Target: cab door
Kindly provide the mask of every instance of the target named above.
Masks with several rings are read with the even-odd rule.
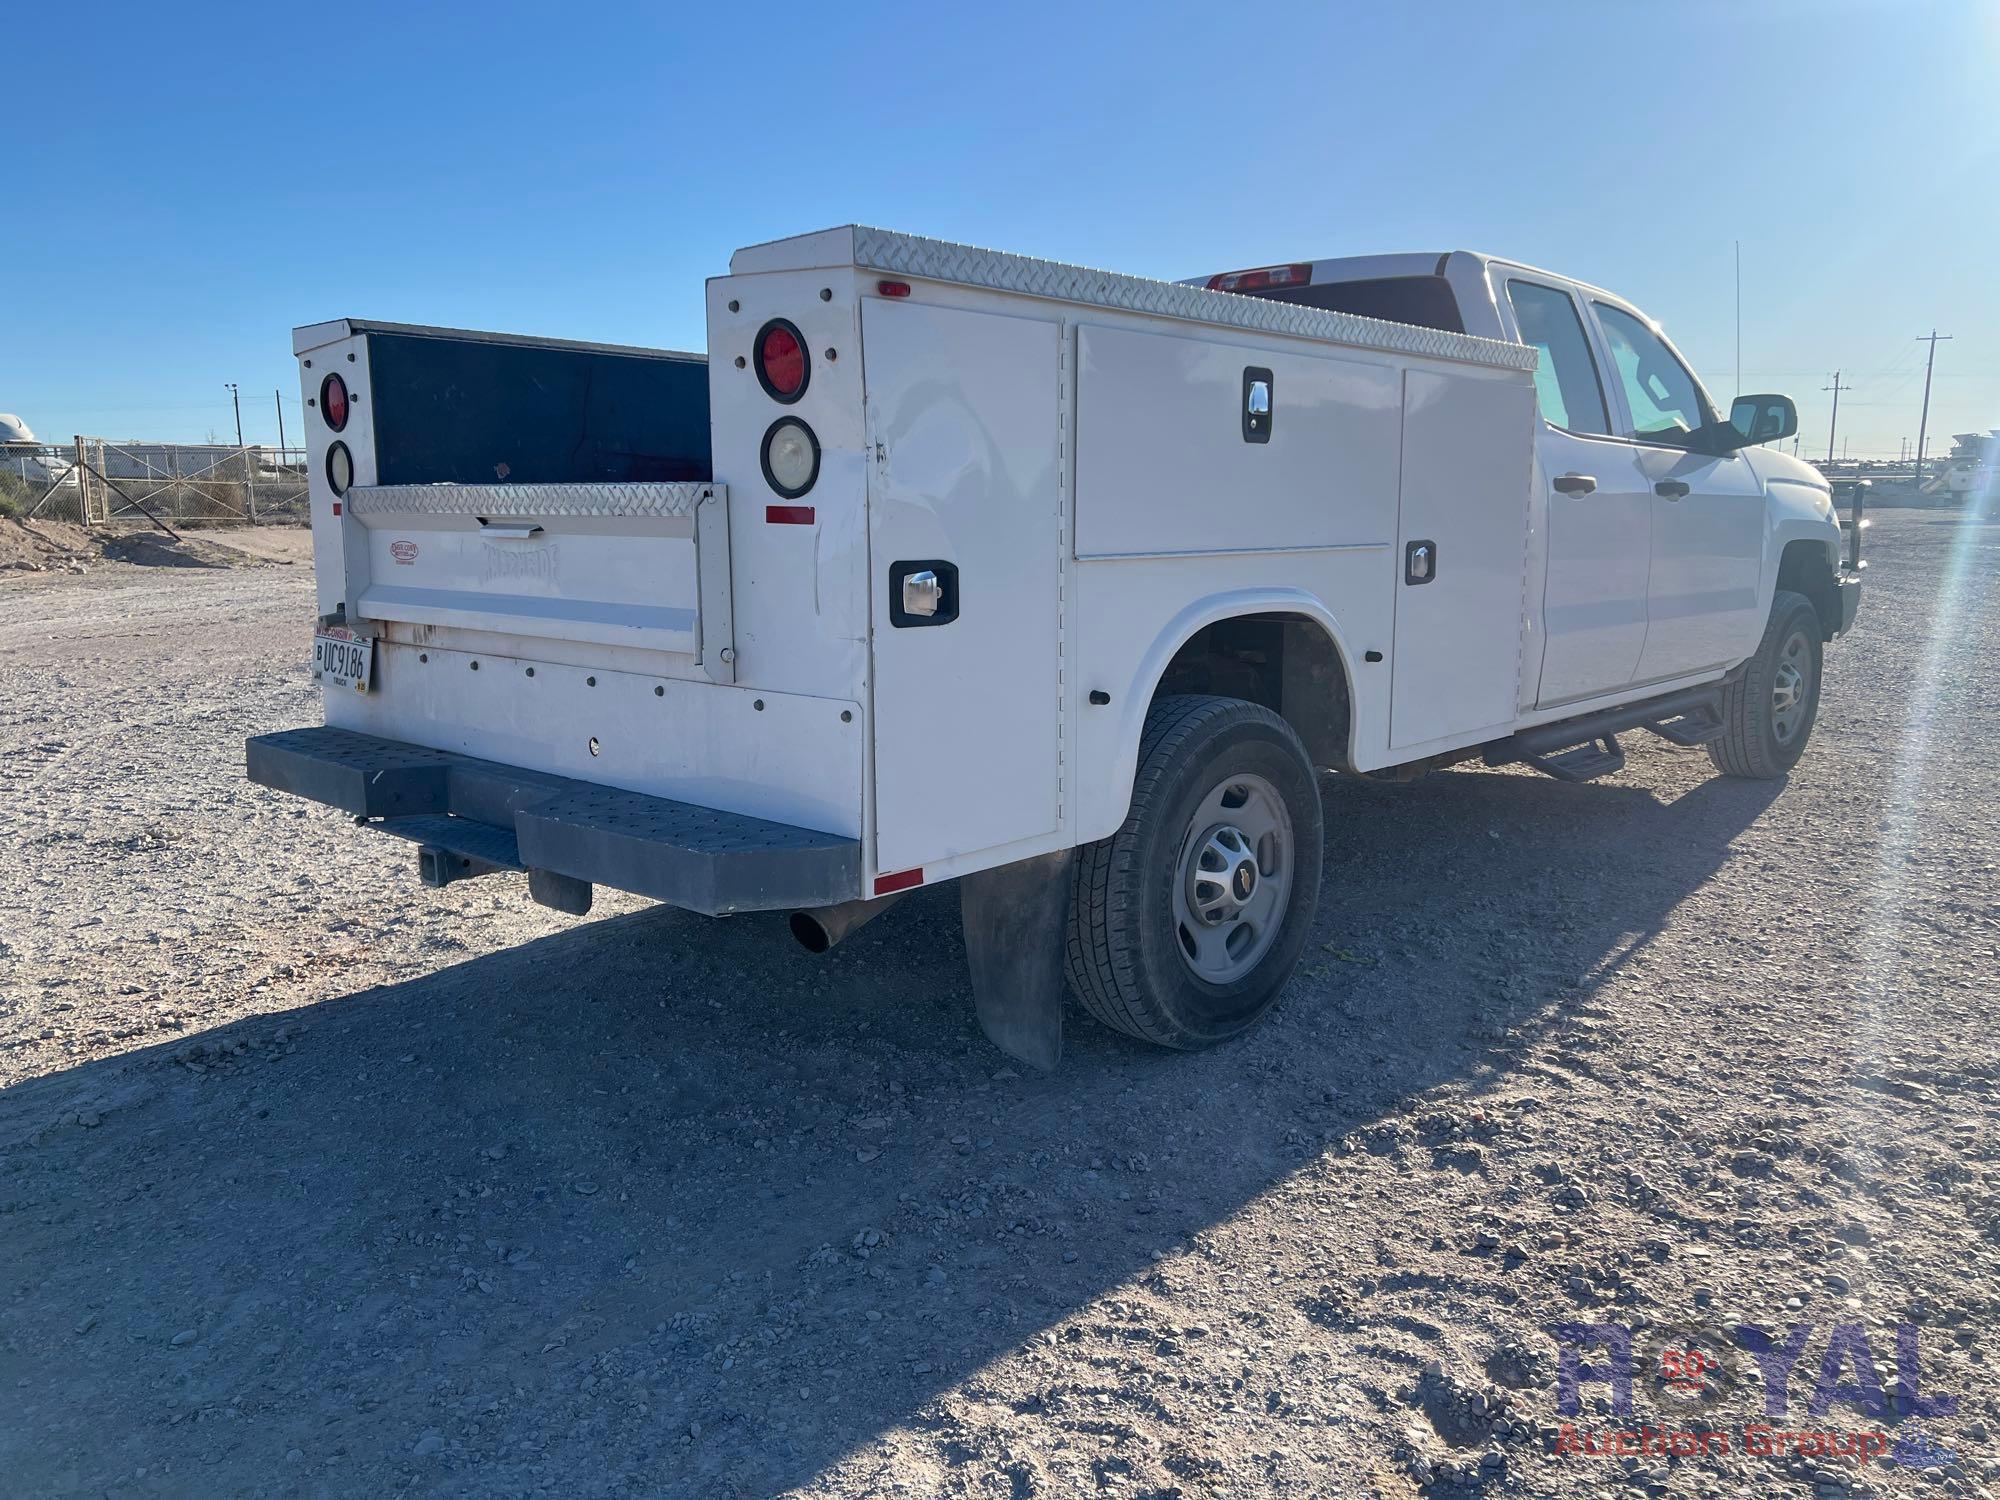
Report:
[[[1635,311],[1596,297],[1591,308],[1609,358],[1615,422],[1633,446],[1647,488],[1651,538],[1647,593],[1647,633],[1637,672],[1638,680],[1651,683],[1731,665],[1754,652],[1763,627],[1759,604],[1764,518],[1762,485],[1741,452],[1718,455],[1691,450],[1687,438],[1714,418],[1703,389],[1667,341]]]
[[[1595,348],[1573,293],[1559,284],[1498,267],[1501,299],[1520,340],[1541,352],[1535,379],[1539,415],[1534,482],[1543,500],[1546,570],[1542,614],[1544,634],[1537,705],[1547,707],[1613,692],[1633,682],[1646,639],[1651,494],[1634,446],[1611,435],[1611,420]]]

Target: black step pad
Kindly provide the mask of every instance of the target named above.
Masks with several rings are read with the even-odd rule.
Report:
[[[1720,713],[1711,708],[1703,707],[1667,720],[1651,723],[1645,726],[1658,736],[1678,746],[1693,747],[1708,743],[1720,737],[1726,726]]]
[[[1527,763],[1539,770],[1558,779],[1573,782],[1584,782],[1622,770],[1626,763],[1626,758],[1615,736],[1606,736],[1554,754],[1528,758]]]
[[[251,781],[326,804],[362,817],[392,817],[449,812],[449,771],[457,758],[450,753],[331,727],[313,727],[250,738],[246,748],[247,775]]]
[[[859,887],[859,846],[854,839],[711,808],[574,782],[571,790],[517,813],[515,825],[523,863],[608,885],[693,910],[711,913],[828,904]]]

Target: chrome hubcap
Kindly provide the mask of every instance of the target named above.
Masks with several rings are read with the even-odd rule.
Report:
[[[1213,984],[1228,984],[1248,973],[1271,947],[1285,916],[1294,857],[1290,816],[1274,787],[1260,776],[1248,775],[1229,778],[1212,789],[1195,811],[1182,842],[1173,902],[1176,936],[1184,959],[1197,976]]]
[[[1210,829],[1198,842],[1188,868],[1189,904],[1193,915],[1204,924],[1213,926],[1235,919],[1254,898],[1260,879],[1256,856],[1246,835],[1234,825],[1222,825]]]
[[[1794,632],[1785,642],[1778,656],[1773,679],[1773,730],[1779,744],[1789,744],[1803,724],[1810,696],[1812,667],[1810,645],[1803,632]]]

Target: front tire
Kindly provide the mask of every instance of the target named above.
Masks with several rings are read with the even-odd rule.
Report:
[[[1724,688],[1722,702],[1725,733],[1707,746],[1713,763],[1727,775],[1771,780],[1789,772],[1802,756],[1816,719],[1822,676],[1821,622],[1809,598],[1792,591],[1778,591],[1760,647],[1738,679]]]
[[[1213,1045],[1243,1032],[1267,1011],[1296,967],[1319,896],[1324,823],[1316,775],[1296,732],[1269,709],[1239,699],[1178,695],[1157,699],[1148,712],[1128,818],[1113,836],[1080,849],[1074,869],[1066,965],[1068,983],[1086,1009],[1108,1026],[1156,1044],[1187,1050]]]

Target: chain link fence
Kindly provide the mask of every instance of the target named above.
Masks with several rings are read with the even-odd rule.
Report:
[[[257,524],[305,524],[307,516],[306,450],[255,445],[168,444],[79,436],[66,444],[11,444],[0,447],[0,512],[93,525],[147,521],[165,528]]]

